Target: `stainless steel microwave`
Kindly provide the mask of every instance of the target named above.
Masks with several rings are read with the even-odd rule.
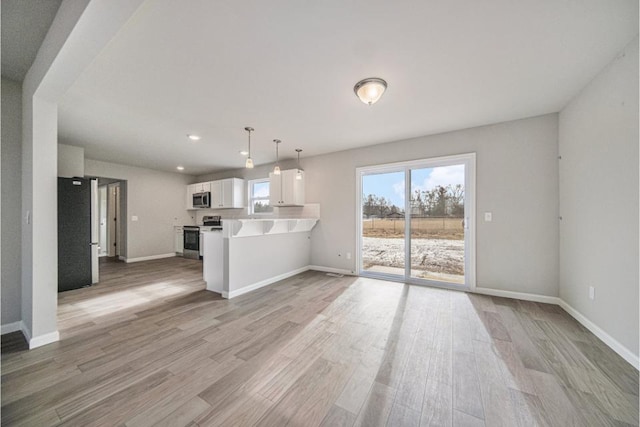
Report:
[[[193,208],[210,208],[210,192],[200,192],[202,193],[197,193],[193,194]]]

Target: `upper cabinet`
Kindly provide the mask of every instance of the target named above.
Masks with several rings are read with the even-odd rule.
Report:
[[[245,206],[244,199],[244,180],[236,178],[227,179],[211,182],[211,209],[242,208]]]
[[[193,204],[193,196],[196,192],[196,185],[199,185],[197,184],[190,184],[192,185],[187,185],[186,206],[186,210],[194,209]]]
[[[211,191],[211,182],[205,182],[199,183],[191,184],[187,186],[186,205],[186,210],[194,209],[193,202],[193,195],[198,193],[209,192]]]
[[[193,195],[197,193],[206,192],[210,192],[210,203],[211,209],[244,208],[244,180],[236,178],[229,178],[229,179],[193,184],[187,186],[187,209],[194,209],[193,204]]]
[[[198,193],[209,192],[211,191],[211,182],[205,182],[201,183],[198,183],[190,185],[194,187],[194,193]]]
[[[301,179],[298,179],[298,169],[292,169],[290,170],[283,170],[280,175],[269,174],[270,182],[270,186],[269,190],[270,196],[270,206],[303,206],[305,202],[305,180],[304,171],[300,171]]]

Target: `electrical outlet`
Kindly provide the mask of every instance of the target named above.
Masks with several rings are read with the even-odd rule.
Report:
[[[138,221],[138,216],[133,215],[131,218],[132,223],[133,222]]]
[[[594,300],[595,298],[595,288],[592,286],[590,286],[589,289],[589,298],[590,300]]]
[[[491,222],[492,220],[492,212],[485,212],[484,214],[484,218],[485,222]]]

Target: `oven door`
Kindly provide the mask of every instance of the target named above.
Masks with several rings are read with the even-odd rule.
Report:
[[[200,232],[199,228],[187,228],[183,228],[184,241],[183,256],[187,258],[200,259]]]

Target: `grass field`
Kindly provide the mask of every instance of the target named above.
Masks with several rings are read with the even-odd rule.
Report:
[[[451,240],[464,240],[464,231],[462,222],[462,218],[413,218],[411,221],[411,237],[418,238],[442,239]],[[404,236],[405,219],[363,219],[363,237],[393,238],[399,238]]]

